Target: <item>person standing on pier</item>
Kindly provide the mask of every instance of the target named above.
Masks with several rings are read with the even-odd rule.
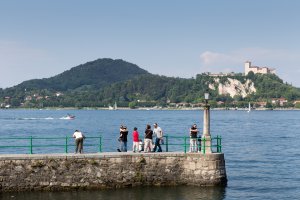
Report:
[[[152,140],[153,134],[153,130],[152,132],[151,127],[149,124],[146,126],[145,135],[145,143],[144,152],[151,152]]]
[[[120,150],[118,148],[118,151],[125,152],[127,152],[127,139],[128,131],[126,126],[121,125],[120,130],[120,134],[119,138],[120,144],[121,145]]]
[[[157,123],[154,123],[154,127],[153,132],[156,137],[155,141],[155,145],[153,151],[154,152],[156,152],[156,148],[158,147],[158,152],[162,152],[162,149],[160,144],[163,142],[163,132],[161,128],[159,127]]]
[[[188,152],[198,152],[197,139],[198,139],[197,137],[198,131],[197,126],[195,123],[190,129],[190,151]]]
[[[135,152],[139,151],[139,134],[137,130],[137,127],[134,127],[134,130],[132,135],[133,137],[133,152]]]
[[[72,137],[75,138],[75,144],[76,148],[75,150],[75,154],[79,152],[80,154],[83,153],[83,140],[85,139],[85,135],[80,131],[79,130],[75,130],[75,132],[74,132]]]

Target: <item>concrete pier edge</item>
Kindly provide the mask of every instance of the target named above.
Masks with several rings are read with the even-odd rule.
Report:
[[[227,180],[224,153],[218,153],[207,154],[197,153],[170,152],[156,153],[111,152],[110,152],[98,153],[76,154],[72,153],[48,154],[4,154],[0,155],[0,191],[30,191],[34,190],[43,191],[65,190],[76,189],[96,189],[115,188],[154,185],[162,186],[167,185],[215,186],[220,185],[226,186]]]

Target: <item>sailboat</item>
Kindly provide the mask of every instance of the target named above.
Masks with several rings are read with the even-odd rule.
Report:
[[[117,110],[117,103],[115,102],[114,106],[110,106],[110,104],[108,109],[111,110]]]
[[[249,104],[247,112],[250,112],[251,110],[251,105],[249,101]]]

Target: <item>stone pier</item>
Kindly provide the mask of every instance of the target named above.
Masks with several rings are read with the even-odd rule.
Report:
[[[161,186],[172,185],[184,185],[207,186],[226,185],[227,181],[224,154],[220,153],[205,154],[199,153],[189,153],[185,154],[180,152],[148,153],[128,153],[107,153],[85,154],[80,155],[76,154],[52,154],[30,155],[0,155],[0,189],[2,192],[7,191],[24,191],[43,190],[47,191],[79,189],[99,189],[129,187],[153,185]]]

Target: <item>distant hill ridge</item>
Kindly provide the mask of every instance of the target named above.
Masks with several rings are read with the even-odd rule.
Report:
[[[102,59],[98,59],[94,61],[88,62],[72,68],[62,73],[50,78],[28,80],[16,86],[16,87],[24,89],[50,89],[58,91],[64,91],[71,90],[79,88],[83,86],[89,86],[93,88],[99,88],[104,87],[113,83],[120,82],[131,79],[137,76],[150,73],[143,69],[142,69],[136,65],[119,59],[114,60],[107,58]]]
[[[274,99],[281,98],[285,106],[293,107],[298,102],[300,109],[300,89],[282,81],[279,77],[274,74],[256,74],[249,72],[246,76],[242,74],[232,74],[225,76],[211,76],[207,74],[198,74],[193,78],[176,78],[152,74],[134,64],[119,59],[115,60],[107,58],[104,58],[82,64],[55,76],[49,78],[29,80],[10,88],[4,89],[0,89],[0,107],[4,107],[8,106],[29,108],[34,107],[107,107],[117,102],[118,106],[123,107],[143,107],[185,105],[201,105],[205,92],[209,91],[211,95],[210,105],[215,106],[248,107],[248,102],[257,102],[257,105],[279,106],[277,104],[273,105]]]

